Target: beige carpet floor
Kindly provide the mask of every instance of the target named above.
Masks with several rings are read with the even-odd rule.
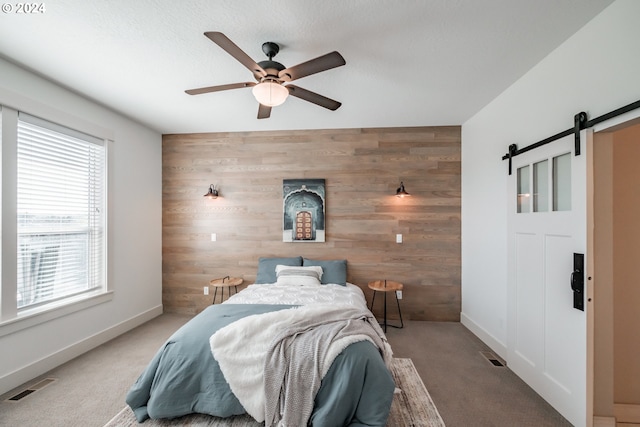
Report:
[[[419,376],[411,359],[401,358],[394,360],[392,372],[396,385],[400,390],[394,397],[387,425],[389,427],[444,427],[444,424],[427,390]],[[148,420],[144,422],[144,427],[175,427],[179,426],[200,427],[258,427],[264,424],[257,422],[247,415],[224,419],[201,414],[193,414],[171,420]],[[104,427],[135,427],[139,425],[129,407],[125,407]]]
[[[566,427],[571,425],[536,393],[506,367],[494,367],[481,353],[489,349],[460,323],[411,321],[405,319],[405,329],[388,328],[387,336],[397,358],[410,358],[417,370],[447,427]],[[60,366],[0,397],[0,427],[102,427],[125,406],[124,398],[127,392],[163,342],[191,317],[177,314],[165,314],[65,364]],[[7,398],[49,376],[55,381],[18,402],[8,402]]]

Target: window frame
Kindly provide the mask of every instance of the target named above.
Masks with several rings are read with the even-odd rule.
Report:
[[[110,260],[111,242],[111,225],[112,219],[111,210],[110,183],[112,179],[113,132],[104,128],[55,109],[18,96],[18,99],[0,100],[0,156],[2,164],[0,171],[0,191],[2,198],[0,213],[0,231],[2,235],[2,245],[0,249],[0,337],[112,300],[114,295],[112,283],[112,269]],[[103,264],[105,280],[105,285],[95,292],[85,293],[38,306],[17,310],[17,161],[17,126],[19,112],[38,117],[47,122],[56,123],[63,127],[104,140],[105,156],[104,172],[105,176],[104,206],[106,219],[104,232],[105,238],[104,259]],[[15,105],[24,105],[24,108],[16,108]]]
[[[106,286],[105,269],[106,241],[106,191],[106,145],[104,139],[96,138],[25,113],[18,112],[18,177],[17,181],[18,195],[18,290],[27,301],[18,298],[18,313],[61,300],[73,299],[74,295],[100,293]]]
[[[571,151],[560,154],[552,155],[520,165],[516,170],[516,214],[545,214],[572,210],[571,203]],[[545,174],[546,178],[544,182],[545,209],[541,210],[536,206],[541,203],[538,198],[540,195],[536,189],[537,180],[536,175],[536,166],[547,162]],[[568,181],[560,179],[560,173],[564,177],[568,177]],[[561,192],[565,197],[559,199]]]

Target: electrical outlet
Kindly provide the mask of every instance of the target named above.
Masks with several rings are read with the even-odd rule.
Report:
[[[204,295],[209,295],[209,288],[208,286],[204,286]]]
[[[217,241],[217,237],[216,233],[211,233],[211,241],[213,242]]]
[[[402,298],[402,292],[403,291],[400,290],[396,291],[396,295],[398,300],[401,300]]]
[[[396,234],[396,243],[401,243],[403,242],[403,238],[402,234]]]

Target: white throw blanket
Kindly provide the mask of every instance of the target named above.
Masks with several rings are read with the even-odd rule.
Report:
[[[210,339],[211,350],[232,391],[250,416],[259,422],[265,421],[264,369],[267,353],[271,346],[272,340],[291,324],[311,318],[321,319],[332,313],[346,310],[344,306],[303,306],[298,308],[285,309],[279,311],[245,317],[217,331]],[[329,369],[334,359],[350,344],[364,340],[370,340],[365,334],[347,337],[331,344],[327,352],[321,371],[323,377]],[[391,356],[391,350],[387,343],[383,354]]]

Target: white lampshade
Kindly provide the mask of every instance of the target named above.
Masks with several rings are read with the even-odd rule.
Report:
[[[276,82],[264,81],[254,86],[252,90],[253,95],[260,104],[271,107],[281,105],[285,101],[289,94],[289,91],[282,85]]]

